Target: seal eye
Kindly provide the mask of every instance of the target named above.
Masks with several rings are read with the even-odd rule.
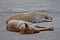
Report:
[[[48,19],[47,15],[45,18]]]

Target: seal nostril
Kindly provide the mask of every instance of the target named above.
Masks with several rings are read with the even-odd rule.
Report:
[[[53,17],[50,17],[50,20],[53,20]]]

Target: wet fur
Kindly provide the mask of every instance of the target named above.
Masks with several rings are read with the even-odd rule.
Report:
[[[35,23],[36,21],[36,23],[46,21],[52,21],[52,17],[46,14],[43,14],[39,12],[35,11],[31,11],[31,12],[22,13],[18,14],[13,14],[9,17],[7,19],[6,24],[11,20],[23,20],[29,22]]]
[[[35,24],[32,24],[32,23],[20,20],[10,20],[6,25],[6,29],[9,31],[14,32],[18,32],[22,34],[26,34],[35,33],[39,33],[40,31],[53,30],[53,27],[47,27],[39,26]]]

